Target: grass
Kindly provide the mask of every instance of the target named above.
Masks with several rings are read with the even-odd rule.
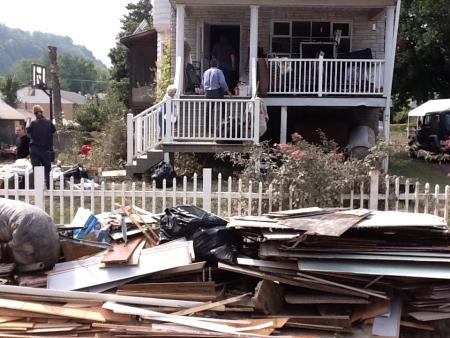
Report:
[[[401,176],[418,180],[422,183],[429,183],[433,185],[437,184],[442,185],[450,185],[450,178],[448,175],[450,171],[450,165],[446,164],[433,163],[409,158],[406,149],[407,144],[406,131],[405,132],[406,124],[399,124],[397,125],[391,125],[391,141],[396,144],[401,146],[405,149],[391,156],[390,160],[388,173],[391,175]]]

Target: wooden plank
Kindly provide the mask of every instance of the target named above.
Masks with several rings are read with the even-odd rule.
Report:
[[[254,307],[261,312],[265,314],[277,314],[282,308],[284,304],[284,291],[282,286],[278,283],[272,281],[266,280],[261,280],[257,285],[255,289],[255,294],[251,300]]]
[[[234,303],[250,295],[251,295],[251,293],[247,293],[245,294],[233,297],[219,301],[208,303],[194,307],[182,310],[172,313],[172,315],[176,315],[183,316],[187,315],[208,310],[218,306]]]
[[[169,322],[212,331],[233,334],[238,334],[244,336],[259,337],[262,335],[248,333],[245,331],[251,331],[273,326],[273,322],[268,321],[263,324],[255,326],[249,326],[237,328],[227,325],[210,322],[201,321],[202,318],[194,317],[188,317],[169,314],[166,314],[134,307],[117,304],[109,302],[107,302],[102,306],[115,312],[141,316],[141,317],[157,321]]]
[[[285,295],[285,299],[288,304],[368,304],[371,302],[367,299],[362,298],[330,294],[304,293],[305,294],[293,293],[289,293]]]
[[[107,264],[123,264],[127,262],[130,258],[143,239],[140,237],[133,239],[127,243],[114,244],[111,250],[107,251],[103,258],[100,262]]]
[[[63,238],[60,242],[64,257],[68,261],[79,259],[79,258],[93,255],[106,250],[104,247],[96,246],[87,244],[83,242],[77,241],[70,241]]]
[[[100,313],[95,311],[91,311],[82,309],[76,309],[66,308],[59,306],[46,305],[41,303],[36,303],[19,301],[4,299],[0,299],[0,307],[14,310],[18,310],[25,311],[42,314],[46,314],[53,315],[70,318],[84,319],[89,320],[102,322],[106,321],[105,317]]]
[[[164,299],[123,296],[112,294],[95,293],[75,291],[56,290],[48,289],[39,289],[27,287],[21,287],[6,285],[0,285],[0,293],[17,294],[22,295],[43,296],[48,297],[49,302],[54,297],[65,298],[69,302],[75,300],[101,301],[102,302],[111,301],[129,304],[134,304],[154,306],[168,306],[178,308],[191,307],[202,304],[200,302],[186,301]],[[2,313],[0,310],[0,315],[9,315],[6,313]]]
[[[148,283],[126,284],[118,288],[116,293],[120,295],[138,296],[145,297],[152,297],[170,299],[190,300],[197,301],[211,301],[216,300],[215,282],[180,282],[178,283]]]
[[[418,311],[414,312],[409,312],[407,313],[415,319],[421,321],[432,321],[439,320],[450,319],[450,313],[441,312],[425,311]]]
[[[340,236],[349,229],[358,223],[364,218],[370,215],[371,211],[363,209],[364,213],[353,213],[352,211],[348,212],[338,212],[327,214],[305,217],[283,219],[279,220],[279,224],[298,230],[304,231],[309,235],[316,235],[338,237]]]

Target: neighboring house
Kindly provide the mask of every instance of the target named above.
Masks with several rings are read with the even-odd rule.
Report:
[[[23,109],[27,111],[32,112],[32,107],[37,104],[41,105],[43,107],[46,118],[49,118],[50,114],[50,110],[49,97],[43,90],[37,89],[28,86],[22,88],[17,91],[17,96],[18,100],[17,107],[19,109]],[[64,118],[67,120],[73,120],[75,110],[86,103],[86,99],[83,95],[73,92],[61,90],[61,106],[64,113]]]
[[[153,104],[155,88],[155,77],[157,53],[157,32],[153,29],[149,29],[145,25],[141,24],[135,32],[128,36],[121,38],[120,42],[126,46],[129,50],[128,57],[128,61],[130,76],[129,103],[130,108],[136,113],[146,109]]]
[[[28,112],[24,112],[15,109],[0,99],[0,145],[15,145],[16,136],[15,135],[15,128],[19,123],[23,122],[29,117],[34,119],[34,115]]]
[[[136,116],[128,115],[128,165],[130,173],[142,171],[167,153],[183,151],[192,152],[218,152],[226,150],[240,151],[244,148],[239,142],[259,142],[265,138],[280,143],[289,142],[292,132],[298,132],[310,141],[318,140],[318,127],[344,147],[355,133],[370,138],[378,133],[378,123],[382,120],[384,137],[389,140],[389,127],[393,70],[401,0],[197,0],[157,0],[154,5],[154,27],[157,32],[158,65],[161,63],[163,45],[171,40],[174,83],[179,90],[176,97],[159,103]],[[226,35],[235,52],[237,73],[251,88],[248,97],[232,97],[221,101],[207,100],[202,96],[186,95],[184,89],[188,82],[185,65],[192,62],[200,67],[201,72],[208,68],[212,48],[222,34]],[[260,136],[260,97],[264,100],[269,116],[267,132]],[[159,120],[160,111],[164,111],[166,119]]]

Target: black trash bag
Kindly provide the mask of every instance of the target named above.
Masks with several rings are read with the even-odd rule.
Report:
[[[160,242],[164,242],[184,237],[190,239],[195,232],[201,227],[206,228],[220,226],[225,226],[227,222],[213,214],[207,212],[202,209],[195,206],[185,205],[187,206],[178,206],[171,208],[165,209],[165,215],[162,216],[160,220]]]
[[[201,228],[193,234],[192,238],[193,242],[195,255],[197,260],[205,260],[209,263],[217,263],[217,261],[225,261],[231,263],[235,263],[236,261],[238,250],[242,245],[242,237],[236,230],[228,229],[224,226],[218,226],[211,228]]]
[[[164,242],[184,237],[189,240],[193,241],[194,250],[197,260],[207,260],[209,264],[214,264],[218,261],[235,262],[238,250],[242,245],[242,236],[235,230],[226,228],[227,222],[213,214],[207,212],[200,208],[193,206],[178,206],[164,210],[165,214],[160,218],[160,242]]]
[[[163,180],[166,179],[166,187],[172,187],[173,183],[173,178],[177,177],[176,176],[175,172],[172,166],[168,163],[164,162],[160,162],[156,167],[151,177],[151,180],[156,182],[156,187],[158,188],[162,188],[163,186]]]

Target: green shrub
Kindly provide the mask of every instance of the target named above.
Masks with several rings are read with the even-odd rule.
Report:
[[[322,144],[314,144],[306,142],[297,132],[292,137],[293,142],[286,144],[279,144],[272,147],[266,142],[256,146],[252,146],[248,154],[234,153],[229,153],[222,155],[230,158],[232,163],[240,167],[239,175],[244,181],[263,182],[266,190],[271,183],[275,192],[273,197],[276,202],[281,202],[286,206],[289,199],[289,191],[292,190],[293,208],[314,206],[329,207],[340,205],[340,195],[368,178],[369,170],[380,170],[382,161],[386,156],[390,148],[381,143],[375,146],[364,160],[353,160],[345,159],[344,155],[340,152],[336,143],[327,139],[321,132]]]

